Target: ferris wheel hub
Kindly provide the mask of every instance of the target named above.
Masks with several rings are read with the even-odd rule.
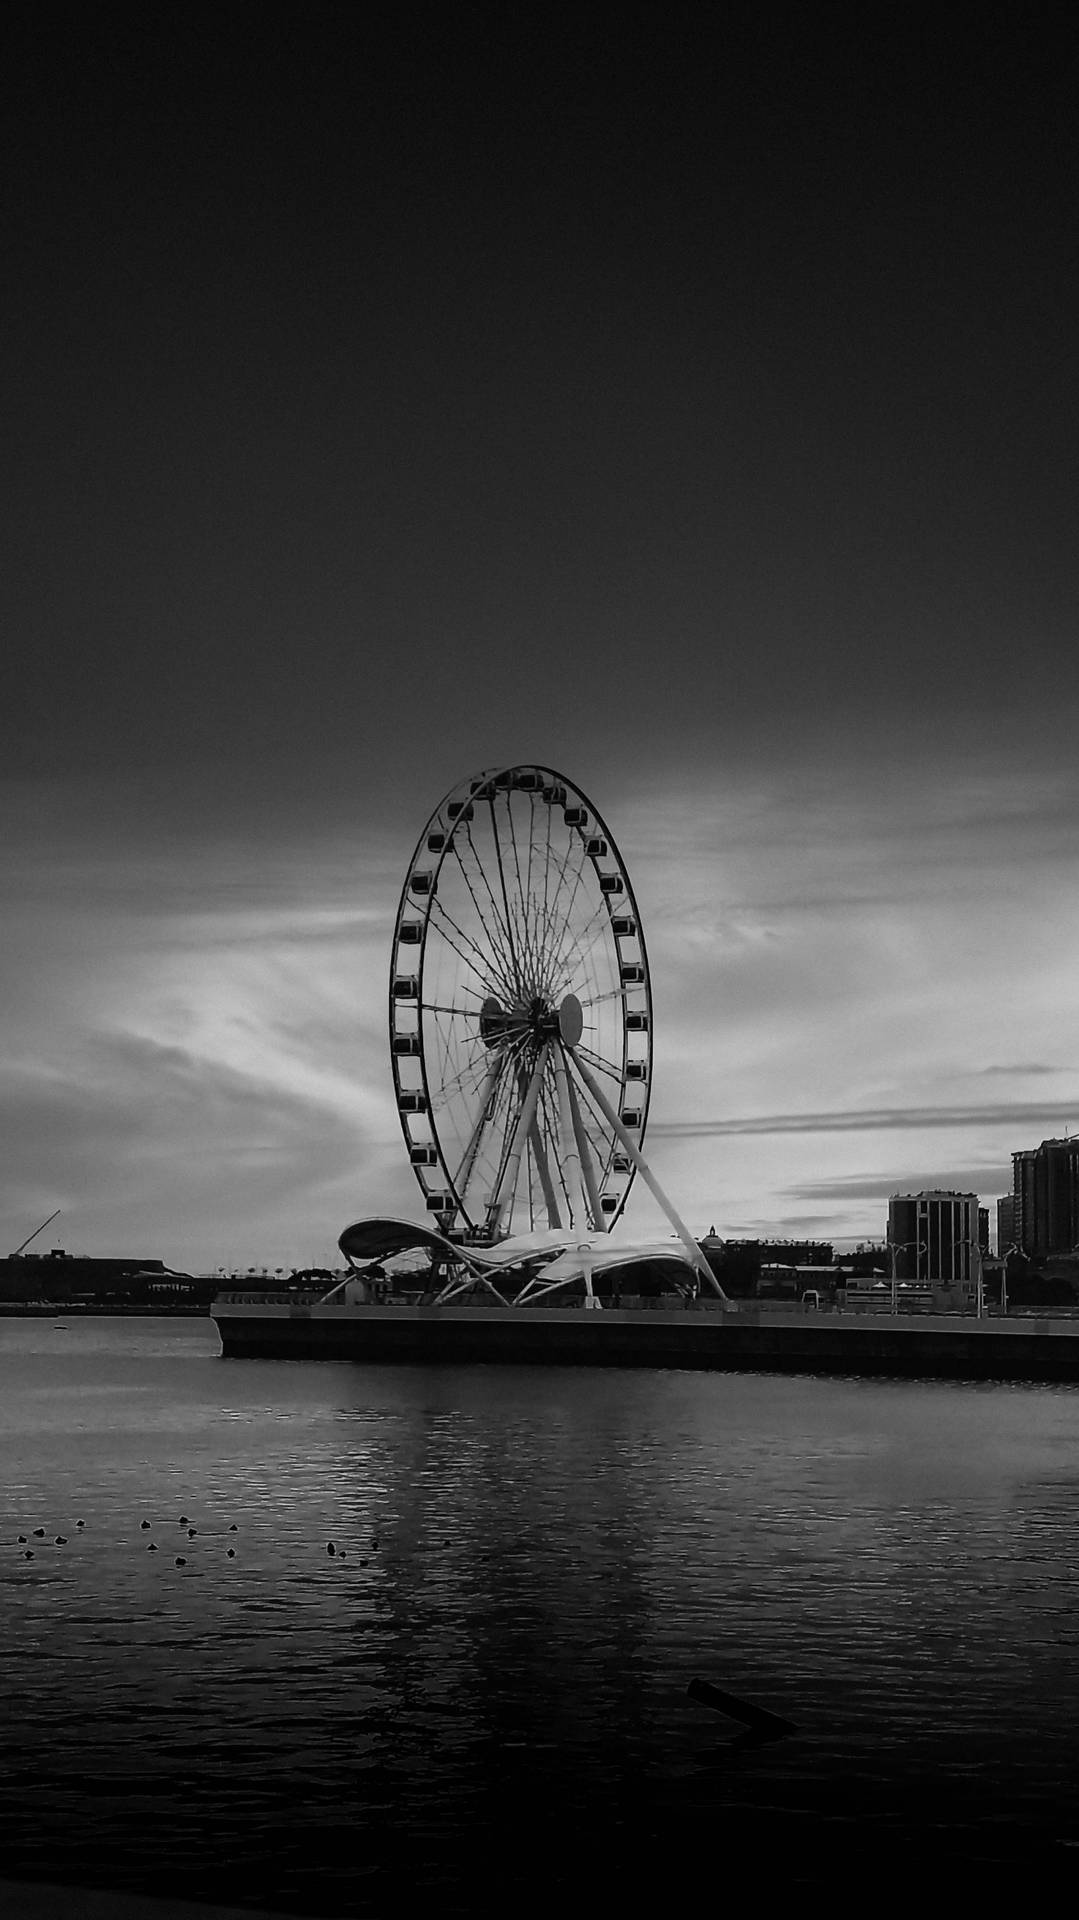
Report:
[[[497,998],[492,996],[485,999],[481,1008],[479,1022],[481,1038],[489,1048],[502,1045],[506,1039],[510,1016]]]
[[[568,994],[564,998],[558,1011],[557,1028],[561,1039],[566,1046],[573,1047],[580,1042],[583,1031],[583,1010],[579,1000],[574,994]]]

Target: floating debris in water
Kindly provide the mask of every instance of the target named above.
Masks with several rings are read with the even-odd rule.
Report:
[[[694,1677],[686,1687],[687,1698],[733,1718],[757,1734],[774,1738],[783,1734],[797,1731],[796,1724],[783,1717],[718,1687],[709,1681]]]
[[[175,1565],[178,1567],[186,1566],[187,1562],[185,1558],[178,1555],[175,1560]]]

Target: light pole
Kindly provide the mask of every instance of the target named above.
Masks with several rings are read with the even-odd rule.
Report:
[[[892,1315],[898,1315],[897,1253],[913,1247],[921,1251],[927,1251],[925,1244],[918,1240],[912,1240],[907,1242],[895,1244],[889,1243],[891,1274],[891,1305],[890,1310]]]
[[[1008,1259],[1011,1253],[1021,1251],[1017,1244],[1012,1243],[1004,1251],[1002,1255],[1001,1282],[1001,1315],[1006,1318],[1008,1311]]]
[[[976,1258],[976,1317],[980,1320],[983,1316],[983,1280],[980,1243],[968,1237],[953,1242],[953,1248],[970,1247],[974,1251]]]

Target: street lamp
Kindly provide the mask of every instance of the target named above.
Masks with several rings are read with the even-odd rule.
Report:
[[[1001,1284],[1001,1315],[1006,1317],[1008,1312],[1008,1259],[1010,1254],[1021,1252],[1020,1247],[1015,1243],[1011,1243],[1002,1253]]]
[[[921,1252],[927,1252],[926,1244],[916,1239],[907,1242],[889,1245],[891,1270],[891,1303],[890,1310],[892,1315],[897,1315],[898,1309],[897,1261],[898,1252],[914,1247]]]
[[[983,1279],[980,1243],[968,1237],[953,1242],[953,1250],[966,1246],[974,1250],[976,1257],[976,1317],[980,1320],[983,1316],[984,1298]]]

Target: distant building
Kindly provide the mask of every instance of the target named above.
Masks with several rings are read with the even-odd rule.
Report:
[[[933,1190],[911,1195],[893,1195],[889,1201],[888,1244],[894,1251],[898,1281],[931,1286],[940,1304],[962,1308],[976,1292],[980,1252],[978,1195],[944,1190]]]
[[[734,1297],[748,1298],[757,1294],[763,1266],[783,1267],[793,1271],[802,1267],[825,1268],[832,1265],[833,1249],[831,1242],[746,1239],[718,1239],[714,1227],[698,1243],[723,1288]]]
[[[843,1276],[840,1268],[836,1265],[823,1266],[817,1263],[761,1262],[755,1290],[756,1296],[760,1298],[800,1300],[804,1292],[810,1290],[831,1300]]]
[[[1038,1148],[1013,1153],[1013,1221],[1015,1242],[1027,1256],[1039,1259],[1071,1254],[1079,1244],[1079,1137],[1044,1140]]]
[[[206,1305],[218,1289],[218,1282],[172,1271],[159,1259],[77,1256],[57,1247],[46,1254],[21,1253],[0,1260],[0,1303],[69,1304],[171,1308],[184,1303]]]
[[[997,1254],[1003,1258],[1010,1247],[1017,1244],[1015,1226],[1015,1209],[1013,1196],[1006,1196],[998,1199],[996,1204],[997,1218]]]
[[[1013,1153],[1013,1234],[1016,1245],[1023,1251],[1028,1251],[1033,1245],[1033,1237],[1035,1213],[1034,1186],[1036,1153],[1031,1149]]]
[[[988,1253],[990,1249],[990,1208],[978,1206],[978,1245],[983,1254]]]
[[[853,1278],[876,1278],[890,1273],[889,1248],[884,1244],[863,1244],[853,1249],[844,1251],[836,1256],[838,1264],[845,1274]]]

